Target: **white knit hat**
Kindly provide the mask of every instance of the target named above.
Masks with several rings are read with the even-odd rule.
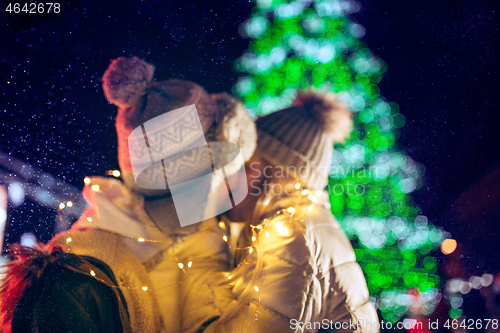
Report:
[[[116,123],[118,138],[118,156],[124,183],[135,192],[145,196],[144,208],[156,222],[175,219],[171,215],[167,216],[168,206],[175,202],[175,210],[181,226],[196,223],[224,212],[242,200],[248,191],[243,191],[230,184],[233,180],[229,176],[244,172],[243,163],[253,155],[257,141],[255,125],[242,103],[226,94],[210,95],[200,86],[194,83],[180,80],[171,80],[160,82],[152,81],[154,66],[138,58],[119,58],[113,61],[103,77],[103,88],[108,101],[119,107]],[[226,185],[230,185],[232,197],[228,195]],[[221,189],[227,191],[221,199]]]
[[[136,57],[130,58],[120,57],[112,61],[102,78],[104,93],[109,102],[119,107],[116,123],[116,127],[118,138],[118,155],[120,167],[124,173],[124,180],[131,187],[147,195],[154,195],[159,193],[145,189],[139,189],[129,180],[132,169],[128,140],[132,131],[150,120],[174,110],[180,109],[191,105],[195,106],[206,141],[229,142],[236,143],[240,148],[245,161],[251,157],[255,149],[256,143],[256,135],[255,124],[248,115],[242,103],[226,94],[210,95],[200,86],[192,82],[177,80],[171,80],[160,82],[153,81],[154,66]],[[179,163],[177,172],[181,173],[189,170],[193,176],[197,173],[195,167],[186,168]],[[151,127],[148,131],[148,136],[152,136],[166,129]],[[186,119],[171,119],[170,127],[174,128],[178,122]],[[199,169],[198,174],[206,173],[206,170]],[[197,158],[190,159],[195,163]],[[179,138],[185,141],[189,138]],[[179,176],[185,178],[191,176]]]
[[[324,189],[327,184],[331,163],[333,143],[342,142],[349,136],[353,124],[351,112],[332,95],[322,95],[310,90],[299,92],[293,106],[260,118],[256,122],[258,134],[258,143],[256,152],[273,164],[283,167],[290,175],[300,180],[312,189]]]

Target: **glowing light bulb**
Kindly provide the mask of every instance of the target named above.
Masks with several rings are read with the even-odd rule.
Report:
[[[192,265],[192,261],[188,262],[188,264],[189,269]]]
[[[260,230],[261,229],[263,228],[261,227],[263,226],[259,225],[255,227]]]
[[[92,185],[92,190],[95,191],[99,191],[100,189],[99,185],[95,184],[96,185]]]
[[[84,179],[84,183],[88,185],[89,183],[90,185],[90,178],[86,177]]]
[[[144,242],[146,240],[143,238],[138,238],[139,243],[140,242]]]
[[[226,278],[231,279],[232,277],[232,275],[230,275]]]
[[[97,274],[92,270],[91,269],[90,273],[93,277],[94,276]]]
[[[258,292],[259,292],[259,288],[256,286],[254,286],[254,289]]]
[[[269,232],[266,231],[265,234],[266,237],[269,237]]]
[[[280,234],[284,236],[288,235],[288,230],[287,228],[283,226],[283,222],[277,222],[275,225],[276,228]]]
[[[256,237],[254,236],[252,236],[252,241],[255,241],[256,239]]]
[[[309,212],[310,211],[315,207],[312,205],[310,205],[308,208]]]
[[[90,222],[92,222],[92,218],[91,217],[87,217],[87,221]]]
[[[112,173],[113,176],[116,177],[120,177],[121,173],[119,170],[113,170]]]
[[[296,183],[295,186],[296,189],[300,189],[301,186],[300,183]]]
[[[308,199],[315,203],[317,202],[317,200],[315,196],[311,195],[310,196],[309,194]]]
[[[183,269],[184,266],[183,263],[178,263],[179,268],[182,269]]]
[[[302,193],[302,195],[306,195],[310,192],[307,190],[308,189],[304,190],[300,193]]]
[[[66,207],[72,207],[73,205],[72,201],[68,201],[66,205],[68,206]]]
[[[64,203],[60,203],[59,205],[59,209],[61,210],[65,208],[65,204]]]
[[[286,210],[290,213],[294,213],[295,211],[296,210],[292,207],[290,207]]]
[[[253,252],[253,248],[251,248],[253,247],[249,248],[249,253],[251,254]]]
[[[219,226],[221,229],[225,229],[225,223],[221,221],[220,223],[219,221]]]
[[[69,236],[66,240],[66,243],[70,243],[72,240]]]
[[[224,235],[223,238],[223,239],[226,243],[228,239],[226,235]]]
[[[148,289],[148,287],[147,286],[143,286],[142,289],[142,290],[147,291]]]

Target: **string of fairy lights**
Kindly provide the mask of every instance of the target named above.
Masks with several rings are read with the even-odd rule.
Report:
[[[297,213],[297,209],[292,206],[278,209],[273,214],[267,214],[265,218],[257,224],[250,224],[251,232],[251,245],[240,247],[230,245],[228,234],[229,229],[227,225],[224,221],[219,221],[217,226],[225,232],[221,239],[226,243],[228,250],[241,251],[246,251],[250,256],[245,256],[237,266],[228,272],[224,272],[225,276],[225,281],[219,281],[215,283],[204,281],[196,281],[199,283],[208,286],[213,293],[215,287],[225,285],[235,281],[238,276],[238,270],[245,265],[249,265],[253,262],[257,267],[262,264],[262,259],[258,254],[261,250],[258,240],[261,234],[268,239],[273,233],[281,237],[285,237],[290,235],[289,225],[296,223],[302,223],[304,214],[313,210],[315,206],[319,204],[318,196],[321,196],[322,191],[312,191],[308,189],[298,181],[294,186],[295,192],[286,195],[292,197],[297,197],[297,205],[300,200],[308,200],[307,212],[299,216]],[[97,230],[108,232],[121,237],[134,240],[140,243],[162,243],[169,245],[167,242],[160,240],[146,239],[142,237],[134,237],[123,235],[106,230],[100,228],[98,224],[89,216],[81,216],[88,222],[93,224]],[[104,280],[98,277],[95,271],[90,268],[88,275],[111,288],[121,288],[147,291],[152,289],[148,286],[131,287],[110,285]],[[189,278],[189,270],[195,264],[192,259],[185,263],[180,260],[174,254],[174,259],[177,263],[178,267],[187,278]],[[257,283],[259,276],[252,273],[254,276],[250,279],[249,290],[256,293],[257,304],[260,304],[260,290]],[[101,192],[101,187],[97,184],[92,184],[92,180],[88,177],[84,177],[84,184],[89,187],[93,192]],[[59,207],[58,216],[66,208],[75,205],[71,200],[59,203]],[[121,174],[119,170],[109,170],[105,174],[119,179]],[[256,310],[253,320],[249,321],[242,330],[242,333],[253,321],[258,320],[259,311]],[[69,252],[78,255],[71,250],[70,243],[74,240],[69,236],[65,240]],[[276,221],[275,218],[280,215],[283,215],[289,219],[283,221]],[[79,256],[82,262],[86,260]],[[272,231],[274,226],[275,232]],[[219,309],[223,313],[223,309]]]

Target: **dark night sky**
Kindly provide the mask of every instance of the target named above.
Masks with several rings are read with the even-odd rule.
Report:
[[[398,103],[407,120],[399,142],[412,157],[426,166],[426,187],[413,196],[428,215],[442,213],[442,205],[456,199],[458,194],[500,162],[500,141],[497,137],[500,121],[500,113],[494,106],[494,98],[499,86],[495,83],[499,70],[498,55],[500,35],[499,27],[500,5],[495,6],[491,3],[478,1],[363,1],[363,11],[356,17],[367,29],[365,40],[372,51],[386,61],[389,69],[379,86],[385,97]]]
[[[110,60],[119,56],[137,56],[156,64],[156,79],[178,78],[195,81],[211,92],[229,91],[238,76],[232,70],[232,61],[246,49],[248,42],[238,36],[238,26],[249,14],[254,4],[247,1],[228,1],[215,5],[205,1],[89,1],[77,1],[75,8],[60,17],[31,29],[14,33],[6,23],[6,12],[0,12],[0,111],[1,135],[0,150],[11,154],[78,187],[83,186],[82,177],[117,167],[114,125],[115,107],[108,104],[102,93],[100,79]],[[426,166],[426,186],[412,196],[432,222],[454,232],[461,228],[454,223],[451,207],[460,194],[498,166],[500,161],[499,114],[494,99],[497,93],[500,6],[493,1],[363,0],[361,10],[354,18],[366,28],[365,41],[373,52],[388,64],[388,70],[379,86],[383,95],[389,100],[397,102],[407,121],[398,144],[414,159]],[[34,231],[46,240],[52,227],[54,212],[26,203],[12,214],[13,225],[8,230],[7,240],[16,241],[21,231]]]

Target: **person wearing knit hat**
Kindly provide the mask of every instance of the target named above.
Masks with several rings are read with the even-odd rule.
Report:
[[[226,213],[223,219],[230,227],[229,243],[234,245],[232,269],[227,272],[227,279],[221,283],[231,290],[234,299],[224,313],[205,328],[203,332],[317,332],[321,329],[328,331],[357,332],[376,332],[377,315],[374,307],[368,300],[368,291],[362,271],[356,261],[352,246],[330,211],[327,193],[323,190],[327,183],[332,151],[334,143],[343,142],[349,135],[353,124],[351,114],[333,95],[322,95],[313,91],[300,91],[293,106],[256,120],[258,142],[255,154],[247,163],[247,171],[250,193],[241,204]]]
[[[232,146],[241,151],[240,158],[236,158],[234,163],[218,161],[224,166],[225,178],[242,170],[244,161],[248,160],[254,152],[256,139],[255,126],[241,102],[225,94],[210,95],[200,86],[191,82],[176,80],[157,82],[152,80],[154,67],[136,57],[129,59],[121,57],[113,61],[103,77],[103,89],[108,101],[119,107],[116,122],[118,141],[118,157],[123,179],[128,188],[145,197],[145,210],[160,228],[172,228],[179,224],[178,218],[183,216],[181,210],[185,211],[185,215],[196,216],[196,209],[203,210],[198,221],[216,215],[220,197],[214,195],[222,185],[225,191],[224,179],[213,174],[196,183],[196,190],[189,193],[186,204],[180,205],[177,197],[175,214],[170,211],[171,205],[163,204],[172,200],[170,196],[172,184],[189,181],[212,172],[212,161],[216,164],[216,159],[223,160],[233,157]],[[142,141],[143,149],[137,148],[136,141]],[[132,143],[134,131],[140,138]],[[141,175],[134,173],[134,167],[143,171]],[[150,154],[157,157],[151,166]],[[220,152],[221,142],[234,144],[224,146]],[[145,145],[142,135],[147,136]],[[141,180],[147,182],[141,185]],[[185,225],[181,219],[180,225]],[[166,195],[166,200],[161,199]]]
[[[115,178],[89,177],[85,180],[84,197],[89,204],[81,217],[70,230],[56,235],[37,255],[33,264],[18,264],[17,280],[22,281],[14,291],[18,296],[28,277],[41,276],[37,281],[50,281],[44,284],[33,283],[34,293],[4,299],[12,314],[17,310],[12,327],[40,327],[37,331],[108,332],[106,326],[126,332],[182,332],[200,326],[222,312],[230,300],[230,291],[220,287],[218,292],[202,278],[212,269],[222,272],[229,268],[226,242],[217,215],[221,210],[220,202],[238,203],[243,197],[231,180],[239,175],[244,163],[253,155],[256,145],[256,128],[242,103],[224,93],[211,95],[195,83],[179,80],[153,81],[155,66],[136,57],[128,58],[121,57],[112,61],[102,79],[104,93],[108,101],[117,106],[116,128],[118,139],[118,159],[123,182]],[[196,218],[183,226],[173,192],[192,200],[192,205],[182,208]],[[187,303],[196,305],[195,318],[190,314],[190,322],[183,319],[184,309]],[[193,179],[202,179],[195,188],[183,185]],[[59,272],[61,276],[76,275],[74,279],[57,279]],[[18,311],[13,300],[18,300],[24,311]],[[43,315],[26,318],[27,314],[37,312]],[[229,198],[227,184],[231,186],[232,194]],[[35,303],[31,295],[38,295]]]
[[[210,218],[199,223],[181,227],[179,205],[175,204],[171,191],[174,181],[194,179],[211,171],[211,163],[200,149],[190,149],[186,155],[176,153],[192,147],[205,148],[204,143],[208,142],[215,170],[216,158],[222,155],[232,156],[231,152],[217,153],[218,143],[236,143],[242,157],[224,163],[225,178],[241,177],[240,167],[254,154],[257,137],[254,123],[247,114],[243,104],[225,93],[210,95],[200,86],[195,83],[177,80],[158,82],[152,80],[154,66],[135,57],[130,59],[118,58],[112,62],[103,77],[103,89],[108,101],[119,107],[116,122],[118,141],[118,157],[125,188],[136,203],[132,216],[137,215],[140,225],[152,228],[143,235],[134,230],[129,233],[137,239],[148,239],[154,242],[128,242],[147,267],[156,296],[162,320],[168,332],[177,332],[191,325],[200,325],[219,312],[214,308],[226,306],[217,303],[217,299],[205,296],[214,294],[213,288],[197,282],[196,276],[206,274],[205,264],[215,269],[226,267],[226,244],[223,240],[223,232],[216,218]],[[176,159],[166,158],[156,165],[163,163],[163,171],[158,182],[166,186],[161,189],[144,188],[138,185],[139,177],[134,172],[134,162],[151,161],[134,151],[135,144],[131,144],[131,135],[140,125],[147,136],[147,143],[153,155],[180,157]],[[196,185],[195,191],[188,191],[188,198],[193,204],[184,206],[190,216],[212,217],[218,210],[222,191],[227,198],[226,182],[214,173]],[[184,282],[181,289],[174,281],[181,281],[179,261],[196,262],[190,269],[190,283]],[[123,233],[123,225],[113,226],[108,219],[99,226],[101,219],[93,218],[91,223],[85,220],[79,225],[79,229],[95,225]],[[183,303],[189,303],[192,298],[196,304],[196,317],[187,322],[182,322]],[[186,123],[189,105],[194,105],[197,117],[193,123]],[[167,122],[147,126],[164,115],[171,116]],[[235,201],[237,189],[231,184],[232,196]],[[202,137],[195,131],[190,130],[201,126]],[[146,174],[150,168],[141,173],[153,179],[157,179]],[[226,301],[222,292],[216,296]],[[174,140],[163,140],[170,135]],[[169,151],[175,145],[176,152]]]

